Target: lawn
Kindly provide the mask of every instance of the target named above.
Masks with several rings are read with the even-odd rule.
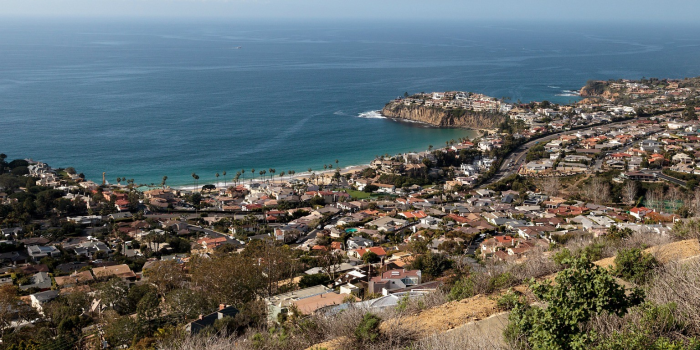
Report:
[[[366,199],[370,197],[371,195],[371,193],[366,193],[366,192],[349,189],[344,190],[353,198],[356,199]]]

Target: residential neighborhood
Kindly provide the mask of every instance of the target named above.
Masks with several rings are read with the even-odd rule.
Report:
[[[235,333],[247,327],[280,324],[292,319],[313,315],[335,315],[355,306],[378,311],[451,289],[463,274],[480,273],[494,266],[525,264],[533,256],[551,256],[570,240],[607,238],[633,234],[671,238],[675,227],[700,213],[700,140],[698,107],[683,105],[698,92],[671,82],[656,88],[630,81],[607,83],[626,97],[614,99],[585,99],[573,105],[558,105],[547,102],[509,103],[479,94],[460,92],[421,94],[404,98],[402,103],[503,113],[507,121],[498,129],[473,138],[449,139],[442,148],[430,146],[426,151],[379,156],[367,165],[344,169],[336,165],[295,177],[293,171],[243,177],[244,170],[224,177],[225,185],[182,186],[154,185],[139,185],[132,179],[90,181],[72,168],[57,168],[29,159],[2,160],[0,168],[0,226],[0,284],[11,296],[5,328],[50,327],[36,320],[56,323],[62,306],[75,309],[63,330],[79,341],[78,348],[124,348],[131,340],[120,335],[134,323],[152,338],[157,330],[143,325],[152,322],[193,335],[225,327]],[[264,315],[254,319],[252,310],[263,310]]]

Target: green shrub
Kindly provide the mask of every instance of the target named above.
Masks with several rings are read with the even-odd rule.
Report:
[[[376,341],[380,336],[380,332],[379,327],[381,323],[381,318],[374,314],[369,312],[364,314],[363,318],[358,326],[355,330],[355,336],[357,340],[366,343],[372,343]]]
[[[509,272],[505,272],[492,277],[489,281],[486,293],[491,293],[498,290],[510,287],[514,285],[518,282],[516,278]]]
[[[585,247],[580,253],[575,256],[584,256],[591,261],[595,261],[599,260],[603,258],[603,249],[605,248],[605,244],[601,242],[597,242],[592,244]]]
[[[459,300],[471,297],[475,294],[474,282],[472,276],[468,276],[457,281],[451,289],[448,298],[451,300]]]
[[[571,260],[574,257],[570,250],[566,248],[559,250],[552,258],[555,263],[559,265],[563,265],[563,262]]]
[[[595,336],[584,331],[580,326],[590,320],[595,314],[608,313],[623,317],[629,307],[639,304],[642,300],[640,289],[627,295],[624,287],[618,284],[608,270],[595,266],[586,257],[563,262],[568,268],[558,273],[553,284],[549,282],[533,284],[531,288],[536,297],[547,304],[546,308],[531,306],[520,302],[516,302],[509,318],[509,324],[503,334],[510,344],[517,348],[523,346],[538,349],[582,349],[592,342]]]
[[[625,280],[639,284],[644,283],[647,279],[649,272],[658,266],[658,261],[650,254],[644,252],[639,249],[620,250],[615,259],[615,264],[616,266],[613,271],[615,275],[624,279]]]
[[[497,309],[505,311],[510,310],[520,303],[521,296],[520,293],[509,290],[509,291],[500,297],[497,301]]]

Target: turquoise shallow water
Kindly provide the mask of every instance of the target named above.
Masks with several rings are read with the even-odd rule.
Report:
[[[545,99],[558,102],[571,101],[566,90],[577,89],[590,79],[700,76],[700,26],[671,28],[643,25],[496,23],[415,23],[323,22],[291,23],[235,22],[57,21],[1,21],[0,27],[0,150],[11,158],[30,157],[57,166],[74,166],[96,181],[104,170],[112,183],[116,177],[134,178],[139,183],[159,183],[164,174],[171,185],[189,185],[192,171],[200,175],[200,182],[214,182],[216,172],[272,168],[278,171],[320,169],[326,164],[354,165],[368,162],[377,154],[420,150],[471,134],[465,130],[428,128],[422,125],[359,117],[405,92],[464,90],[525,101]]]

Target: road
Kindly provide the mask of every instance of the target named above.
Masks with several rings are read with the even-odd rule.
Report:
[[[535,140],[530,141],[516,148],[503,162],[498,172],[488,181],[483,184],[482,187],[495,183],[509,176],[518,171],[519,168],[523,165],[526,155],[530,148],[541,142],[545,143],[560,136],[560,135],[569,132],[567,131],[549,135]]]
[[[687,184],[687,182],[670,176],[664,174],[660,171],[654,171],[658,178],[665,181],[669,182],[685,187]]]
[[[638,118],[636,119],[619,121],[606,124],[593,126],[579,129],[563,131],[542,137],[528,142],[516,148],[503,162],[498,172],[490,179],[481,185],[480,187],[485,187],[501,180],[517,172],[524,163],[525,157],[530,148],[541,142],[546,143],[551,140],[555,139],[562,135],[584,130],[588,130],[596,127],[617,125],[631,122],[635,120],[640,120],[644,118]]]

